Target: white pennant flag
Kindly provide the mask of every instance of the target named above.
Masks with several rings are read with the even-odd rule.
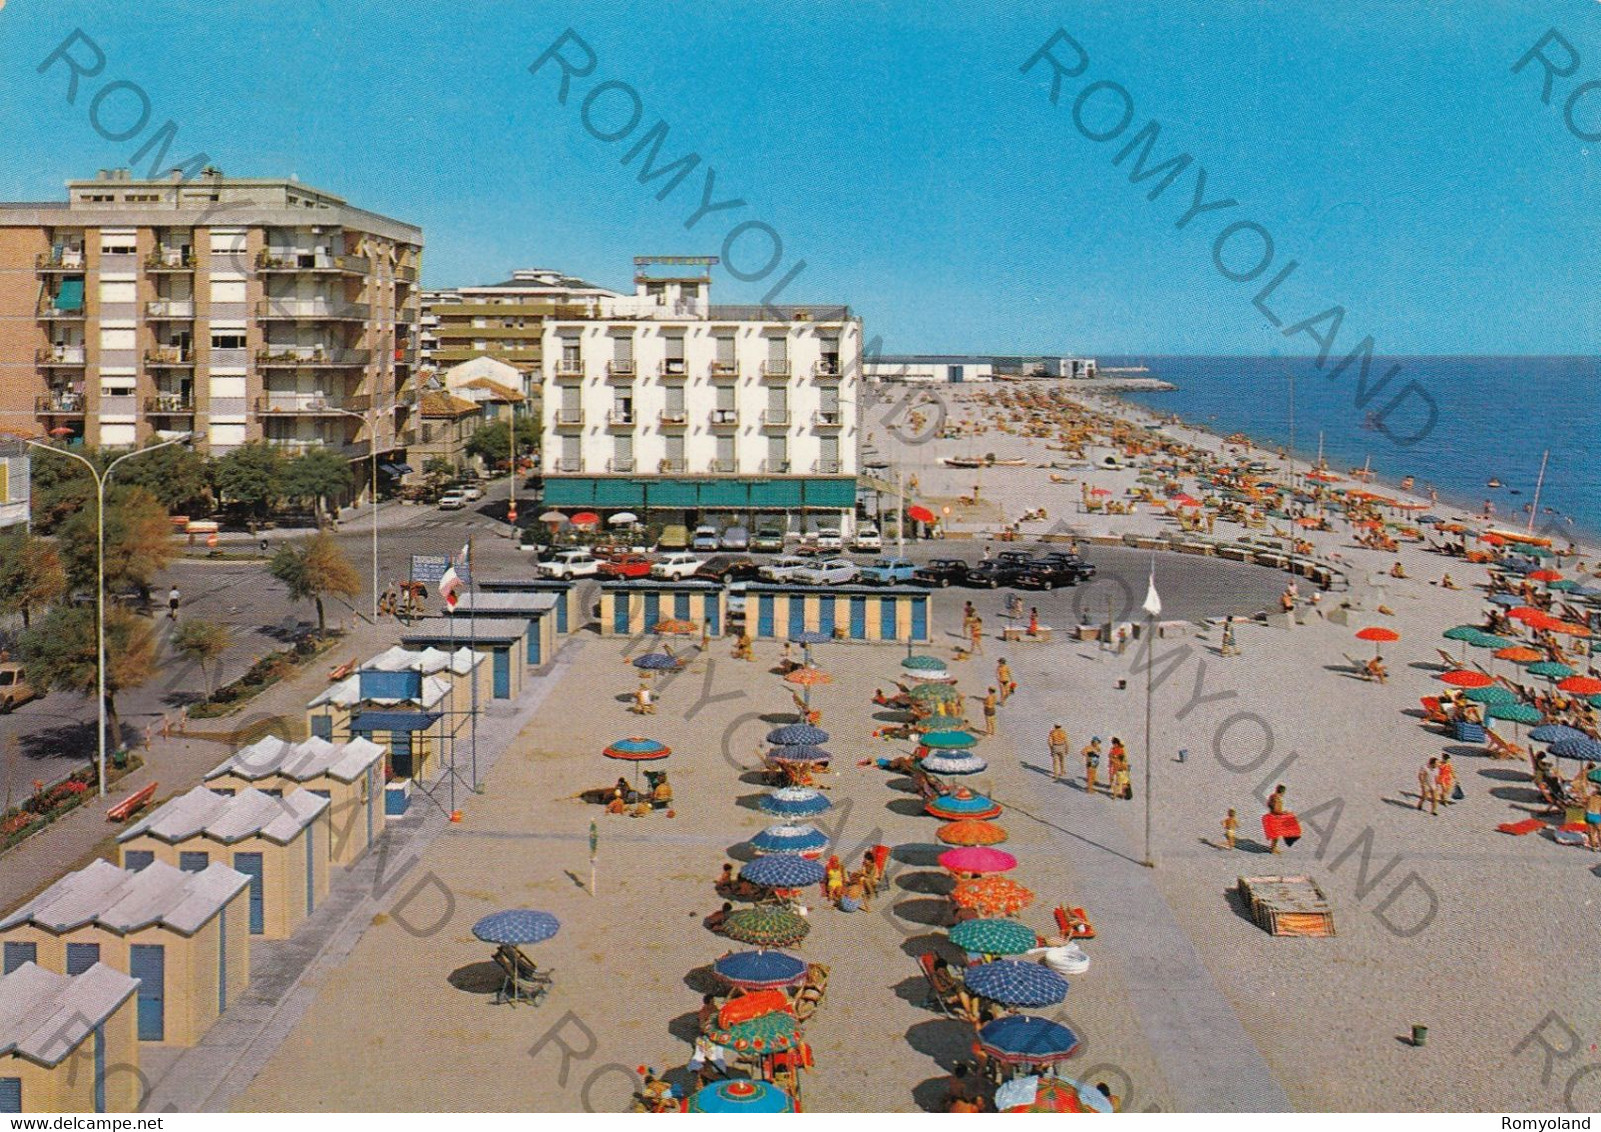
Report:
[[[1162,606],[1155,584],[1154,576],[1155,572],[1155,562],[1154,555],[1151,564],[1148,591],[1142,607],[1150,617],[1155,618],[1161,614]]]

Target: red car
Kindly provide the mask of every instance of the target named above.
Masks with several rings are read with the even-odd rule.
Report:
[[[649,575],[653,564],[652,559],[643,555],[631,554],[618,554],[600,566],[599,573],[607,577],[622,578],[630,578],[645,577]]]

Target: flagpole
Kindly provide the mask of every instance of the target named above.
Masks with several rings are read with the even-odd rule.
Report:
[[[1142,863],[1145,867],[1155,868],[1152,846],[1154,749],[1152,744],[1153,680],[1155,637],[1155,620],[1161,609],[1160,599],[1155,586],[1155,555],[1153,551],[1147,594],[1143,608],[1147,614],[1146,641],[1145,766],[1144,774],[1145,818],[1145,851]]]

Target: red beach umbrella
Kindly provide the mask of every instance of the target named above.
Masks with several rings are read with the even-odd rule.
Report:
[[[597,526],[600,522],[600,518],[595,512],[583,511],[571,517],[571,521],[572,525],[580,527],[590,527]]]
[[[1357,639],[1375,643],[1375,657],[1379,656],[1379,647],[1381,643],[1399,641],[1400,635],[1397,631],[1381,626],[1371,626],[1358,631],[1355,635]]]
[[[1462,688],[1476,688],[1488,686],[1494,682],[1491,677],[1481,672],[1465,669],[1459,669],[1444,673],[1438,678],[1443,682],[1452,686]]]
[[[1587,696],[1601,694],[1601,679],[1587,676],[1571,676],[1558,682],[1557,687],[1560,691],[1574,695]]]
[[[1541,610],[1530,606],[1518,606],[1508,611],[1506,615],[1509,619],[1528,623],[1550,616]]]
[[[930,509],[921,505],[913,505],[907,509],[907,516],[915,522],[932,523],[936,521],[936,517]]]
[[[1556,571],[1548,569],[1537,570],[1526,575],[1528,580],[1547,583],[1563,580],[1563,575]]]

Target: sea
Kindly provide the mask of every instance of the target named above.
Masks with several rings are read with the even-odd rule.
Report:
[[[1535,519],[1536,532],[1593,546],[1601,544],[1601,359],[1586,357],[1374,357],[1368,373],[1366,403],[1359,403],[1358,365],[1331,379],[1340,357],[1332,355],[1321,369],[1315,357],[1101,356],[1102,368],[1146,367],[1149,376],[1176,385],[1176,391],[1120,393],[1123,399],[1225,436],[1240,431],[1266,447],[1288,447],[1293,432],[1295,455],[1310,462],[1321,449],[1330,469],[1340,473],[1369,464],[1377,482],[1395,486],[1406,476],[1414,477],[1413,493],[1425,495],[1432,484],[1442,503],[1478,511],[1489,499],[1502,525],[1527,527],[1543,456],[1549,455]],[[1402,368],[1380,389],[1385,374],[1398,365]]]

